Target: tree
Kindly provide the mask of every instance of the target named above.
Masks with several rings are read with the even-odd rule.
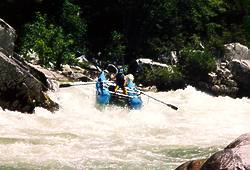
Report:
[[[39,13],[37,13],[36,16],[34,23],[28,24],[26,24],[24,30],[23,35],[21,39],[21,54],[22,54],[27,58],[28,53],[31,49],[38,54],[40,64],[45,65],[43,66],[50,67],[52,63],[56,67],[54,68],[60,69],[61,65],[66,63],[75,58],[73,57],[75,57],[73,53],[69,51],[69,46],[71,46],[74,42],[70,37],[66,36],[63,30],[60,26],[56,26],[52,24],[49,24],[47,21],[46,15],[42,15]]]
[[[120,33],[116,31],[113,31],[111,34],[111,42],[108,47],[105,51],[106,51],[106,61],[108,61],[110,63],[115,63],[124,65],[125,64],[124,61],[126,47],[123,42],[123,40],[124,36]]]
[[[86,53],[86,43],[87,25],[85,21],[85,20],[80,17],[81,9],[79,6],[72,3],[68,0],[66,0],[63,2],[62,11],[60,25],[62,26],[66,33],[72,36],[72,39],[74,39],[74,43],[72,45],[74,50],[82,53]]]

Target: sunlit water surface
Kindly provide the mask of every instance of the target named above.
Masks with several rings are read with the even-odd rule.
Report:
[[[213,97],[189,87],[183,90],[155,93],[146,93],[167,103],[172,104],[178,107],[178,111],[173,110],[167,106],[163,104],[143,96],[144,105],[141,110],[131,110],[117,106],[110,106],[102,108],[95,105],[95,93],[94,86],[87,85],[67,88],[61,88],[58,92],[50,93],[51,97],[60,104],[60,110],[53,114],[46,110],[41,108],[36,108],[35,115],[23,114],[18,112],[4,111],[0,109],[0,169],[170,169],[174,169],[182,163],[192,159],[206,158],[215,152],[222,149],[241,134],[249,132],[250,128],[250,99],[245,98],[241,99],[234,99],[227,97]]]

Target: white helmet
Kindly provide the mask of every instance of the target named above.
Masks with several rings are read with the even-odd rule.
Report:
[[[126,74],[127,79],[131,80],[132,82],[134,80],[134,76],[132,74],[128,74],[127,76]]]

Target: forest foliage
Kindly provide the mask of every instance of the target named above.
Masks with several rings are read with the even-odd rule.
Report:
[[[46,0],[34,1],[36,0],[11,1],[3,0],[0,3],[1,13],[6,19],[15,26],[19,35],[18,40],[17,51],[25,55],[31,49],[38,53],[40,57],[41,64],[48,66],[50,61],[57,69],[63,63],[73,62],[79,53],[89,57],[94,57],[104,61],[112,62],[118,64],[128,64],[138,58],[142,57],[156,60],[163,55],[167,56],[172,51],[177,51],[177,53],[184,49],[191,47],[195,50],[199,50],[202,44],[209,53],[209,55],[204,55],[200,52],[201,56],[215,56],[220,57],[223,53],[223,45],[227,43],[238,42],[249,46],[250,38],[250,18],[249,14],[250,4],[248,0],[156,0],[111,0],[107,1],[89,0],[79,1],[81,0]],[[18,12],[7,15],[8,10],[13,8]],[[198,54],[193,55],[188,55],[190,60],[190,56],[196,58]],[[22,6],[30,4],[28,9]]]

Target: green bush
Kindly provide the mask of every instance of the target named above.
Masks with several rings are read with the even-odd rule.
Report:
[[[60,12],[60,16],[56,16],[49,18],[47,16],[40,13],[36,13],[34,23],[29,23],[24,26],[20,40],[20,45],[19,50],[21,54],[29,60],[28,52],[31,50],[38,54],[40,64],[46,67],[55,67],[56,69],[60,69],[62,64],[73,64],[77,63],[75,55],[77,51],[81,53],[86,53],[86,39],[87,25],[84,20],[80,18],[80,7],[77,5],[75,5],[68,0],[62,0],[62,8]],[[55,19],[54,17],[59,17]]]
[[[165,90],[176,89],[184,87],[184,81],[183,76],[179,68],[175,66],[170,66],[166,67],[159,67],[149,68],[145,68],[143,72],[138,78],[138,83],[140,83],[144,85],[145,86],[149,86],[156,85],[157,89],[161,91],[161,90]]]
[[[42,14],[38,13],[37,12],[35,22],[30,24],[26,24],[24,30],[23,35],[21,39],[21,54],[23,54],[29,61],[29,56],[27,56],[28,53],[31,49],[38,54],[39,58],[39,63],[46,67],[50,67],[52,63],[53,64],[55,68],[60,69],[61,65],[69,62],[72,60],[74,60],[75,56],[70,50],[69,52],[69,48],[73,43],[75,41],[66,35],[61,27],[53,25],[48,23],[45,15],[40,15]]]
[[[104,60],[105,60],[110,63],[115,63],[124,65],[125,64],[124,61],[126,46],[125,46],[123,41],[124,37],[122,33],[116,31],[112,31],[114,32],[111,32],[111,41],[107,48],[105,50],[105,56]]]
[[[210,52],[206,51],[193,50],[190,48],[186,48],[182,50],[180,59],[179,63],[182,67],[182,72],[183,70],[184,75],[192,79],[201,80],[206,80],[209,72],[215,71],[216,69],[216,61],[212,54]]]
[[[80,16],[81,12],[81,8],[79,6],[72,3],[68,0],[64,0],[62,7],[62,13],[60,16],[60,23],[59,23],[65,31],[74,41],[72,46],[73,50],[78,51],[85,54],[87,50],[86,47],[86,42],[87,36],[86,38],[87,32],[87,26],[86,21],[82,18]]]

